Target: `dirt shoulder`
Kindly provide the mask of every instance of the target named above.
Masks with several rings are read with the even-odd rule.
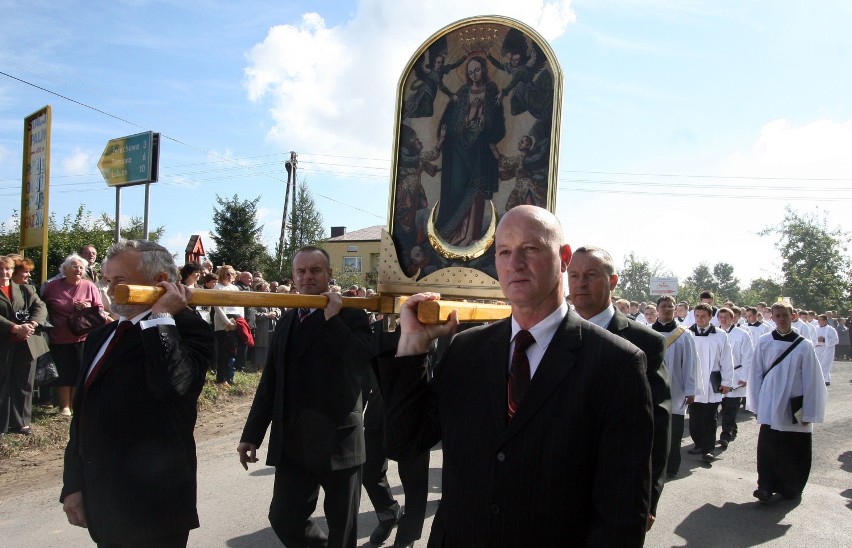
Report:
[[[40,411],[48,415],[39,425],[33,425],[34,436],[41,436],[40,442],[31,447],[18,447],[13,455],[0,457],[0,491],[4,498],[23,493],[35,486],[43,487],[61,481],[62,473],[64,449],[67,442],[67,430],[71,419],[57,414],[55,410]],[[226,434],[241,431],[252,401],[252,394],[234,394],[223,391],[218,396],[215,403],[206,405],[199,411],[195,432],[195,438],[197,443]],[[19,436],[7,435],[10,440]],[[57,490],[57,501],[60,494]]]

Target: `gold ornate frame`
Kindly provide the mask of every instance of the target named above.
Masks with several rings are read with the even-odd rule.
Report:
[[[387,231],[383,232],[378,288],[382,294],[410,294],[423,291],[437,291],[447,298],[503,299],[493,264],[494,233],[500,214],[520,203],[533,203],[555,213],[563,73],[553,50],[535,30],[516,20],[499,16],[485,16],[460,20],[440,30],[420,46],[403,70],[398,84]],[[443,223],[440,215],[442,199],[450,206]]]

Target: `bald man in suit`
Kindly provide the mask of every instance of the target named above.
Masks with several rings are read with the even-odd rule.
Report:
[[[653,431],[650,390],[646,379],[644,354],[628,342],[582,320],[566,306],[563,291],[563,276],[572,252],[562,241],[561,228],[555,216],[541,208],[524,205],[511,209],[501,219],[495,236],[496,266],[501,289],[513,308],[511,318],[465,331],[454,338],[441,362],[436,366],[434,380],[427,384],[425,358],[431,340],[451,332],[457,323],[455,313],[448,324],[427,327],[416,320],[417,303],[439,297],[435,293],[414,295],[404,305],[399,319],[402,333],[395,357],[381,360],[377,369],[386,405],[386,445],[391,458],[411,457],[441,441],[443,450],[442,500],[433,524],[428,546],[642,546],[644,539],[650,494],[650,454]]]

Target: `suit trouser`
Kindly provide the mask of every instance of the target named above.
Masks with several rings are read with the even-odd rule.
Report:
[[[702,403],[696,402],[689,405],[690,423],[690,433],[695,444],[706,452],[712,452],[715,447],[719,402]]]
[[[412,542],[421,538],[426,509],[428,490],[428,477],[430,452],[426,451],[416,457],[398,462],[398,469],[405,497],[405,512],[399,522],[396,538],[403,543]],[[386,523],[395,519],[400,506],[393,497],[386,475],[388,464],[383,451],[383,430],[365,430],[366,461],[363,468],[363,485],[373,505],[380,523]]]
[[[722,431],[719,438],[728,441],[732,441],[737,437],[738,429],[736,420],[739,408],[742,402],[742,397],[726,397],[722,399],[721,422],[721,427]]]
[[[684,430],[685,418],[683,414],[672,413],[671,420],[671,442],[669,454],[667,462],[667,473],[672,476],[678,472],[681,462],[681,444]]]
[[[273,495],[269,512],[269,522],[282,543],[289,548],[323,546],[334,548],[355,548],[357,541],[357,521],[360,499],[361,476],[362,466],[358,466],[341,470],[317,472],[284,457],[276,468]],[[320,486],[324,492],[324,511],[329,530],[328,537],[310,517],[316,508]]]

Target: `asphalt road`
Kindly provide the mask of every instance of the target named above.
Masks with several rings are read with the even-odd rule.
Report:
[[[852,362],[835,362],[825,424],[816,425],[813,442],[814,454],[811,477],[800,502],[780,501],[768,506],[757,503],[751,496],[756,484],[755,456],[757,425],[749,414],[741,418],[739,436],[713,465],[708,465],[684,452],[691,444],[688,439],[683,440],[684,456],[680,477],[667,483],[659,505],[657,523],[647,537],[646,546],[658,547],[679,546],[711,547],[770,546],[852,546],[852,370]],[[280,545],[268,524],[267,511],[272,489],[273,468],[256,465],[247,473],[240,467],[235,450],[239,432],[199,444],[199,509],[201,528],[191,532],[189,545],[195,547],[260,547]],[[0,545],[19,547],[71,547],[92,545],[86,531],[69,525],[58,501],[59,479],[54,484],[34,486],[30,494],[11,497],[0,496]],[[430,489],[424,537],[417,546],[424,546],[440,496],[441,451],[437,449],[431,453]],[[359,519],[359,546],[369,546],[368,537],[377,522],[368,498],[363,494]],[[400,485],[393,465],[390,470],[392,486]],[[316,514],[322,527],[322,497]],[[401,488],[395,487],[394,492],[402,503]]]

